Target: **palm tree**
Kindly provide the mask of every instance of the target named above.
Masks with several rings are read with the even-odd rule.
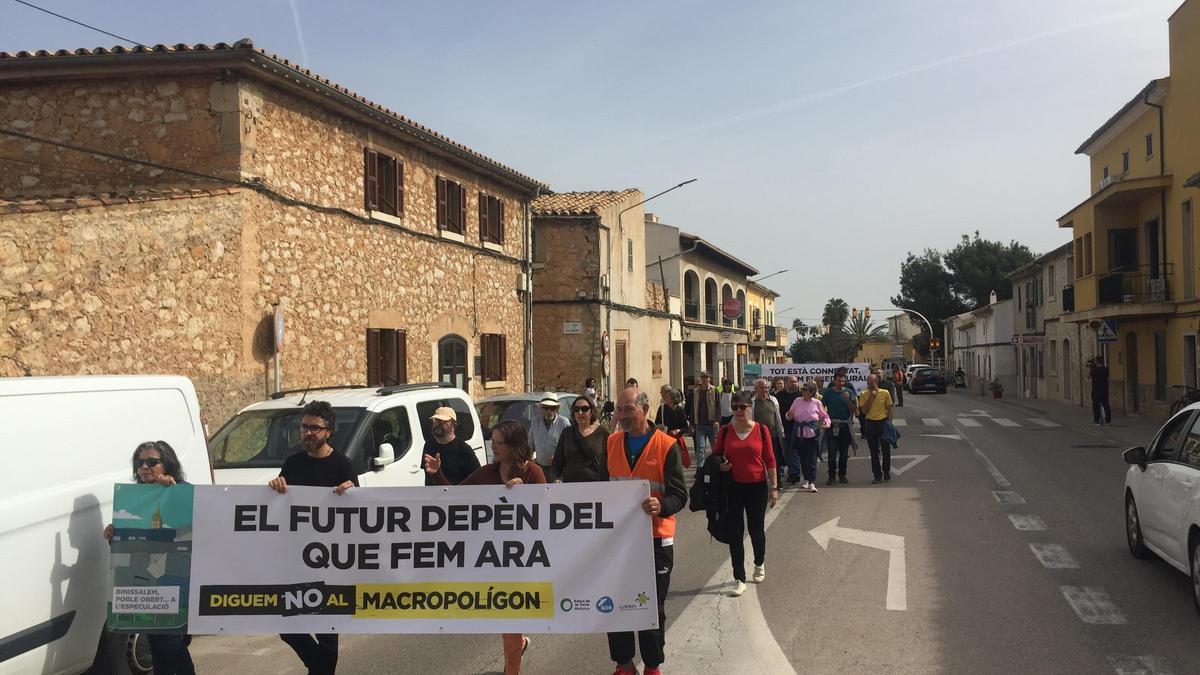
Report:
[[[850,309],[847,303],[841,298],[831,298],[824,307],[822,318],[822,323],[829,326],[833,329],[841,328],[846,322],[850,315]]]
[[[842,331],[845,336],[848,350],[852,357],[865,343],[883,341],[887,340],[887,327],[883,324],[872,324],[869,318],[862,314],[858,314],[850,319],[849,323],[842,327]]]

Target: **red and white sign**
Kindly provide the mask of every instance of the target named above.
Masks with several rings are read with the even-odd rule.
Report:
[[[722,312],[724,317],[728,319],[736,319],[742,315],[743,310],[743,306],[742,302],[735,298],[726,298],[722,304]]]

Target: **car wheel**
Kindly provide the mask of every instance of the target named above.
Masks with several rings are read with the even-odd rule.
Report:
[[[1131,554],[1137,559],[1148,559],[1154,556],[1145,545],[1140,524],[1140,519],[1134,498],[1131,494],[1127,494],[1126,501],[1126,527],[1127,541]],[[1193,581],[1196,575],[1195,564],[1193,560]]]
[[[945,394],[947,393],[947,389],[943,387],[941,388],[939,388],[937,393],[941,394]]]
[[[1198,612],[1200,612],[1200,536],[1192,535],[1190,543],[1190,566],[1193,591],[1193,600]]]

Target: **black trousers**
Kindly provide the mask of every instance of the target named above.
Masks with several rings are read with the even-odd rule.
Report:
[[[734,578],[740,581],[746,581],[744,540],[746,527],[748,527],[753,551],[755,565],[762,565],[765,560],[766,539],[765,532],[765,518],[768,500],[768,482],[742,483],[731,481],[729,485],[728,506],[730,515],[729,528],[730,541],[729,545]]]
[[[890,477],[891,459],[891,445],[881,439],[884,427],[884,420],[871,420],[867,419],[865,428],[868,445],[870,449],[872,471],[875,479],[881,479],[885,477]]]
[[[148,634],[147,637],[152,659],[153,672],[157,675],[195,675],[195,668],[188,649],[191,639],[191,635],[179,634]]]
[[[1111,411],[1108,400],[1107,394],[1101,396],[1093,394],[1092,399],[1093,419],[1094,423],[1111,423]]]
[[[828,439],[827,444],[828,449],[827,464],[828,477],[832,479],[836,477],[845,478],[847,474],[848,456],[852,433],[851,424],[848,422],[844,424],[835,423],[833,427],[825,432]]]
[[[665,604],[670,584],[670,578],[673,568],[674,546],[670,545],[664,546],[661,539],[655,538],[654,548],[656,579],[656,588],[658,599],[658,628],[638,631],[636,635],[636,641],[640,646],[643,663],[647,667],[658,667],[665,661],[664,653],[666,625]],[[635,634],[631,632],[611,632],[607,634],[611,659],[618,664],[632,663],[635,655]]]
[[[338,657],[338,634],[280,634],[281,639],[294,650],[308,670],[309,675],[331,675],[335,673]]]

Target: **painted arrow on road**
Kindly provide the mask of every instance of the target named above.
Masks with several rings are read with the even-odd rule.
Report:
[[[843,527],[839,525],[840,515],[808,532],[824,550],[828,551],[830,541],[837,540],[887,551],[889,555],[888,578],[886,608],[890,610],[903,611],[907,610],[906,565],[905,556],[905,540],[902,536]]]
[[[911,469],[931,455],[905,455],[893,454],[891,457],[892,460],[891,473],[899,475]],[[857,456],[849,458],[852,460],[867,460],[871,458],[863,456],[862,457]],[[901,465],[896,460],[911,460]]]

